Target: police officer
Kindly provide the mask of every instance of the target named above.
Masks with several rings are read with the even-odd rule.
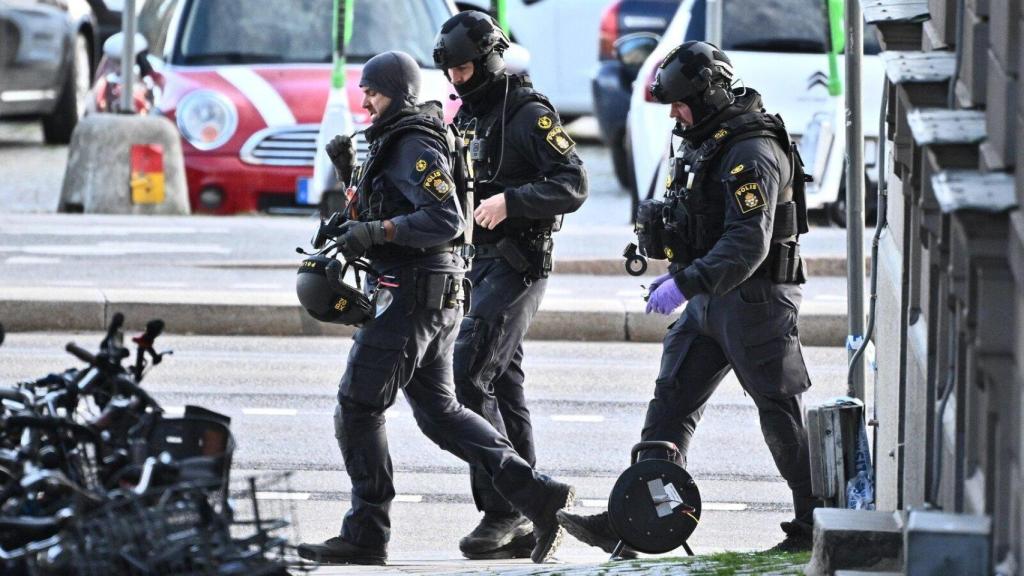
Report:
[[[461,311],[463,261],[459,253],[464,219],[459,209],[457,188],[450,171],[449,151],[441,106],[437,101],[417,105],[421,77],[417,63],[404,52],[387,52],[371,58],[364,67],[360,85],[372,123],[365,133],[370,146],[368,158],[356,174],[353,218],[340,227],[337,237],[346,260],[365,256],[379,275],[376,288],[391,294],[391,304],[378,296],[376,314],[357,331],[340,386],[335,417],[336,435],[352,485],[351,506],[342,523],[340,535],[320,544],[302,544],[298,550],[301,557],[326,563],[385,564],[390,530],[389,509],[395,493],[385,430],[385,410],[394,403],[398,390],[403,390],[421,430],[438,445],[466,461],[485,469],[494,479],[496,489],[534,523],[538,539],[531,558],[538,563],[550,559],[561,537],[554,513],[573,501],[574,489],[536,472],[495,428],[457,402],[452,379],[452,352]],[[329,143],[329,155],[338,160],[340,176],[347,176],[343,158],[352,154],[351,140],[344,136]]]
[[[664,339],[660,371],[641,435],[643,441],[670,441],[680,448],[684,464],[690,440],[712,393],[731,368],[757,407],[763,435],[778,469],[792,491],[795,518],[782,524],[786,537],[777,548],[791,550],[810,548],[813,511],[818,502],[812,495],[807,443],[802,416],[801,393],[811,386],[796,329],[804,275],[797,242],[798,235],[807,231],[802,166],[779,117],[765,114],[759,94],[752,89],[732,89],[734,74],[728,57],[714,45],[688,41],[670,52],[660,65],[651,92],[657,100],[671,106],[670,116],[678,122],[674,133],[683,139],[674,159],[665,204],[652,211],[659,215],[649,219],[642,206],[638,214],[637,227],[657,227],[660,215],[671,213],[661,241],[644,249],[664,252],[671,262],[669,272],[652,282],[646,312],[669,314],[688,301],[681,318],[671,325]],[[564,514],[558,516],[568,531],[586,543],[611,551],[618,539],[608,523],[607,513],[591,516]],[[642,457],[665,457],[664,453],[644,453]]]
[[[507,73],[503,53],[510,43],[493,18],[483,12],[467,11],[450,18],[443,26],[435,42],[434,61],[446,73],[463,103],[454,121],[468,141],[476,185],[473,240],[476,255],[469,276],[474,286],[471,312],[463,319],[455,350],[455,381],[459,400],[506,434],[519,453],[531,464],[536,462],[530,413],[525,403],[522,341],[544,295],[551,265],[552,236],[559,216],[577,210],[587,197],[587,178],[582,163],[550,100],[534,90],[527,77]],[[470,472],[475,504],[485,514],[479,525],[460,542],[460,549],[467,558],[506,558],[522,556],[532,548],[531,523],[497,492],[486,470],[472,465]]]

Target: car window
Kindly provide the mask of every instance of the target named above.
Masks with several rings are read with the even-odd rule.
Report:
[[[139,33],[145,37],[149,46],[149,53],[158,56],[162,55],[170,23],[179,0],[150,0],[141,4],[137,10],[137,25]]]
[[[332,0],[279,0],[255,3],[249,0],[191,0],[185,15],[175,61],[180,64],[271,63],[283,62],[300,63],[329,63],[332,55]],[[408,53],[424,67],[433,67],[432,54],[433,40],[444,21],[451,15],[445,0],[391,0],[384,2],[377,0],[356,0],[353,30],[348,56],[351,62],[365,61],[374,55],[389,50],[400,50]]]
[[[722,33],[722,49],[727,50],[806,53],[825,53],[827,26],[823,0],[723,0]],[[705,40],[705,0],[695,0],[684,40]],[[880,50],[873,27],[866,26],[864,30],[864,54],[877,54]]]

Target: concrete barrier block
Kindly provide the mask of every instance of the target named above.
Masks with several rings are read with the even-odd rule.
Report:
[[[58,212],[72,212],[83,211],[87,213],[182,215],[190,213],[190,209],[180,137],[174,125],[164,117],[103,114],[93,114],[81,119],[73,134],[58,207]],[[133,203],[131,188],[131,149],[133,145],[151,145],[162,145],[164,184],[164,200],[159,203]]]
[[[805,569],[806,576],[825,576],[844,570],[898,571],[903,567],[903,538],[901,524],[891,512],[826,508],[820,508],[814,511],[814,540],[811,559]]]
[[[8,331],[16,332],[41,330],[56,331],[101,330],[105,327],[105,298],[100,290],[87,288],[50,288],[44,289],[7,287],[0,289],[0,321]]]

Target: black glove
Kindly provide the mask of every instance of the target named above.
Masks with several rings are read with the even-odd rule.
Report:
[[[364,256],[372,246],[385,244],[386,238],[385,231],[381,220],[367,222],[347,221],[342,226],[343,233],[339,238],[340,249],[346,260],[353,260]]]
[[[356,157],[356,151],[354,143],[348,135],[337,135],[325,146],[325,150],[335,169],[338,180],[345,186],[349,185]]]

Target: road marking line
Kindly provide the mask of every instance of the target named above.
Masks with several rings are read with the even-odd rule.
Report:
[[[147,282],[137,282],[136,284],[141,287],[156,288],[184,288],[189,286],[189,284],[184,282],[164,282],[151,281]]]
[[[295,416],[298,414],[298,410],[294,409],[268,408],[243,408],[241,412],[245,415],[262,416]]]
[[[5,264],[10,264],[15,265],[20,264],[25,265],[56,264],[61,262],[60,258],[55,258],[23,256],[16,256],[5,259]]]
[[[236,284],[232,284],[231,287],[237,289],[264,290],[279,290],[283,288],[283,286],[279,284],[263,283],[240,283]]]
[[[415,503],[420,503],[424,500],[422,495],[413,495],[399,494],[394,497],[394,501],[398,502]]]
[[[262,500],[309,500],[312,494],[303,492],[285,492],[263,491],[256,491],[256,498]]]
[[[551,420],[558,422],[567,422],[590,423],[599,423],[604,421],[604,417],[599,415],[551,415]]]
[[[702,510],[720,511],[744,511],[748,509],[747,505],[742,503],[724,502],[704,502],[701,507]]]
[[[60,287],[72,287],[76,288],[83,287],[95,287],[97,284],[91,281],[76,281],[71,280],[67,281],[55,281],[47,282],[48,285]]]

